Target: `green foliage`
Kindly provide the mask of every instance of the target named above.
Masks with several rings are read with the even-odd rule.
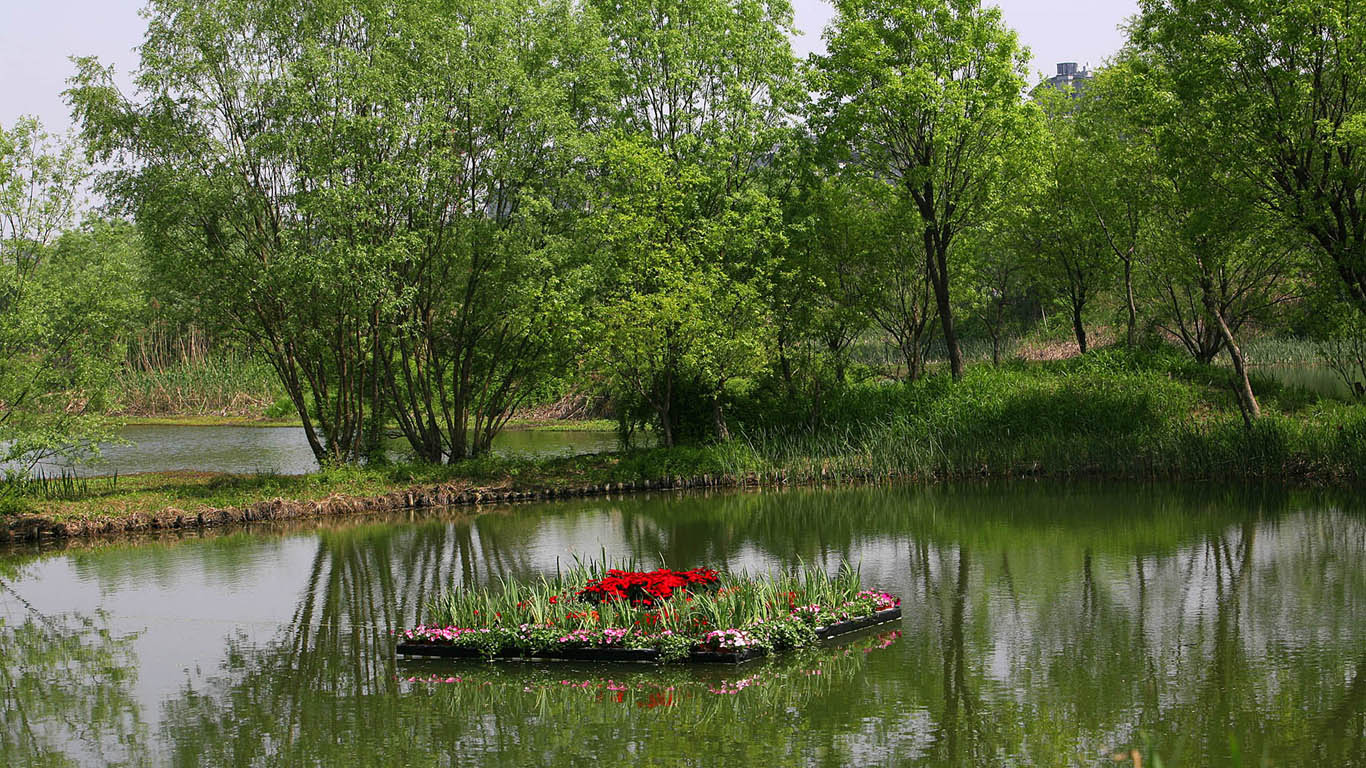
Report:
[[[1097,164],[1074,124],[1072,96],[1043,87],[1035,97],[1048,115],[1048,130],[1036,188],[1022,190],[1029,200],[1014,228],[1016,235],[1036,256],[1039,275],[1051,285],[1058,287],[1070,316],[1079,351],[1084,355],[1088,350],[1088,339],[1085,327],[1086,312],[1101,291],[1111,284],[1117,263],[1108,247],[1104,228],[1098,224],[1087,183],[1097,172]]]
[[[1366,12],[1349,0],[1255,0],[1233,4],[1212,0],[1143,0],[1130,43],[1146,78],[1160,87],[1164,104],[1179,115],[1167,125],[1222,173],[1245,180],[1255,189],[1255,200],[1310,242],[1325,275],[1360,312],[1366,312],[1366,212],[1359,204],[1366,183],[1366,133],[1366,77]]]
[[[0,483],[0,517],[22,515],[32,511],[33,507],[22,495],[18,488],[10,482]]]
[[[16,462],[20,473],[39,461],[56,456],[75,461],[98,453],[98,443],[111,435],[104,397],[116,360],[114,343],[131,313],[128,285],[137,245],[126,224],[91,221],[79,229],[72,229],[85,172],[72,143],[48,137],[34,120],[21,120],[11,129],[0,128],[0,464]]]
[[[981,225],[1027,166],[1018,159],[1029,156],[1039,133],[1038,110],[1021,100],[1027,56],[1013,32],[1004,26],[999,9],[982,7],[979,0],[921,0],[893,5],[875,0],[839,0],[827,37],[828,55],[816,59],[815,89],[820,92],[819,125],[840,146],[839,156],[863,166],[877,177],[894,181],[900,196],[918,212],[929,281],[933,287],[954,377],[963,375],[963,362],[956,334],[950,293],[952,248],[956,237],[965,230]]]
[[[787,0],[673,0],[661,2],[590,3],[600,15],[612,60],[613,130],[602,137],[602,196],[591,221],[597,299],[593,312],[593,333],[597,342],[587,357],[624,414],[637,420],[647,413],[664,446],[688,439],[678,409],[680,388],[698,388],[711,407],[713,431],[719,439],[727,435],[722,397],[728,382],[764,370],[772,327],[763,299],[771,276],[770,253],[781,244],[781,213],[763,181],[772,173],[768,157],[785,135],[800,92],[789,42],[792,12]]]
[[[828,175],[808,157],[794,153],[788,173],[798,176],[786,200],[789,245],[783,250],[771,296],[777,328],[778,373],[785,391],[819,402],[821,392],[844,387],[856,343],[872,328],[894,341],[905,377],[914,380],[924,371],[925,341],[934,313],[917,215],[891,184],[852,165]],[[803,145],[798,148],[808,153],[815,150]]]

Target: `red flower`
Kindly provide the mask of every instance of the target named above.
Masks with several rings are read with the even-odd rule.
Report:
[[[603,578],[590,582],[577,595],[579,599],[595,603],[607,600],[626,600],[635,605],[652,608],[657,601],[670,599],[676,591],[687,591],[694,586],[706,586],[717,582],[717,572],[710,569],[699,568],[686,571],[677,571],[662,569],[650,572],[633,572],[610,568]]]

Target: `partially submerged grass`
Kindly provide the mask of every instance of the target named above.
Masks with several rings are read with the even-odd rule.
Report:
[[[1322,344],[1311,339],[1288,337],[1264,336],[1249,339],[1241,344],[1240,348],[1250,365],[1306,365],[1310,366],[1325,365],[1325,360],[1322,353]],[[1220,360],[1224,360],[1227,356],[1221,355]]]
[[[80,476],[69,470],[63,469],[53,475],[41,470],[34,474],[6,474],[0,481],[0,492],[34,499],[72,501],[86,498],[101,493],[111,493],[117,490],[120,478],[117,472],[109,475],[92,477]]]

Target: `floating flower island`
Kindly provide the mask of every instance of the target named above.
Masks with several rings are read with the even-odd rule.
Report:
[[[891,594],[862,588],[858,572],[845,564],[834,577],[820,570],[761,577],[725,574],[709,569],[640,571],[578,564],[569,574],[527,583],[505,581],[493,588],[452,590],[428,607],[431,623],[398,632],[399,655],[500,660],[548,660],[664,663],[683,662],[739,663],[773,653],[813,645],[823,640],[900,619],[900,600]]]

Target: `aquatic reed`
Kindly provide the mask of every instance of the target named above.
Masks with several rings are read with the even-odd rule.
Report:
[[[94,477],[81,476],[68,469],[60,469],[53,475],[41,469],[32,474],[10,473],[0,478],[0,495],[57,501],[69,501],[91,497],[95,495],[113,493],[118,489],[119,476],[116,471],[109,475]]]
[[[121,415],[143,417],[196,415],[263,417],[284,394],[272,368],[258,359],[238,354],[223,355],[181,362],[162,368],[128,368],[119,375],[116,385],[116,400]]]

